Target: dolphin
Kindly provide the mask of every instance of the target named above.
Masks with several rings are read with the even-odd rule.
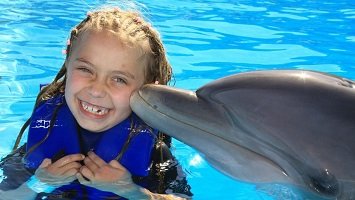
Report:
[[[256,183],[281,183],[292,184],[304,191],[310,191],[319,196],[331,199],[355,199],[355,83],[350,80],[332,75],[313,71],[297,70],[270,70],[249,72],[232,75],[213,81],[199,88],[196,92],[167,86],[152,84],[145,85],[131,96],[130,103],[132,110],[149,125],[177,139],[198,150],[211,165],[223,173],[238,180]]]

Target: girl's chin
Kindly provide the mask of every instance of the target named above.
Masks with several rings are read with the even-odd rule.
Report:
[[[107,121],[105,121],[109,118],[109,114],[107,114],[104,116],[98,116],[91,113],[89,113],[84,110],[79,110],[78,117],[77,121],[80,126],[81,127],[89,131],[94,132],[101,132],[106,130],[109,128],[106,128]]]

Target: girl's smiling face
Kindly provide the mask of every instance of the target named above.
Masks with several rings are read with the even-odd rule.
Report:
[[[131,48],[124,45],[117,36],[110,32],[104,31],[89,31],[83,32],[74,45],[66,64],[67,70],[65,92],[65,99],[73,115],[81,127],[90,131],[97,132],[101,132],[109,129],[116,125],[128,117],[132,112],[129,104],[129,100],[132,93],[140,88],[145,81],[144,76],[145,59],[139,59],[142,51],[135,48]]]

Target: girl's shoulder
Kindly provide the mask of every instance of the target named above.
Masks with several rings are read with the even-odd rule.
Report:
[[[53,107],[64,104],[65,102],[65,98],[63,93],[61,93],[56,95],[40,101],[36,107],[36,109],[42,107],[43,107],[43,105],[49,106],[53,106]]]
[[[60,105],[64,103],[65,103],[65,98],[63,93],[59,93],[61,94],[58,94],[47,99],[42,101],[41,103],[56,105]]]
[[[152,133],[156,136],[158,136],[158,130],[153,128],[153,127],[150,126],[146,123],[138,116],[133,112],[132,112],[131,116],[130,116],[133,123],[133,127],[131,127],[137,131],[148,131]]]

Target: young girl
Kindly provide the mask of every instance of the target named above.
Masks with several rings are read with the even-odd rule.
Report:
[[[129,105],[130,95],[144,84],[153,83],[167,84],[171,77],[171,69],[166,57],[162,43],[156,30],[136,12],[114,9],[104,9],[91,13],[71,31],[70,38],[67,45],[65,62],[53,82],[44,88],[37,97],[35,108],[29,123],[29,132],[26,150],[24,157],[26,169],[36,172],[23,184],[19,188],[27,192],[26,197],[29,198],[31,192],[38,199],[52,198],[67,199],[178,199],[178,196],[188,198],[192,196],[184,175],[168,149],[170,138],[150,128],[133,113]]]

